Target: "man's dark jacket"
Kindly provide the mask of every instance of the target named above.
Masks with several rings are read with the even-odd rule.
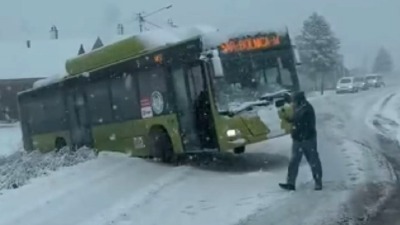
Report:
[[[305,100],[301,102],[299,102],[294,111],[293,120],[292,118],[293,127],[291,135],[293,140],[296,141],[304,141],[309,140],[315,138],[317,134],[316,129],[316,119],[314,110],[313,106],[307,101]]]

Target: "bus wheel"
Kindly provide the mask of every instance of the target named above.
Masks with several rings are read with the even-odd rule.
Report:
[[[56,151],[58,151],[64,147],[67,146],[66,140],[62,137],[57,137],[55,140],[55,147]]]
[[[234,148],[234,153],[237,154],[241,154],[245,152],[245,146],[241,146],[241,147]]]
[[[156,158],[160,159],[164,163],[171,163],[174,161],[175,157],[173,149],[171,140],[167,132],[163,129],[153,129],[150,133],[151,145],[150,156]]]

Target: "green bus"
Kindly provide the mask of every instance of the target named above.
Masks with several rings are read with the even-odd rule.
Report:
[[[76,149],[84,146],[99,150],[124,152],[133,156],[159,158],[166,162],[181,154],[214,151],[244,153],[246,145],[267,140],[270,136],[271,130],[257,112],[260,107],[274,107],[274,116],[279,114],[274,105],[284,93],[299,90],[295,52],[287,32],[261,32],[222,39],[211,38],[207,34],[195,36],[169,44],[155,46],[139,35],[130,37],[68,60],[66,64],[67,75],[58,80],[19,93],[18,102],[24,147],[27,151],[38,150],[46,152],[62,148],[66,146]],[[278,117],[271,122],[281,123]]]

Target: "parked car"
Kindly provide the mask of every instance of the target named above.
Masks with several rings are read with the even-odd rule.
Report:
[[[385,84],[383,80],[383,77],[381,75],[377,74],[370,74],[372,75],[367,75],[366,77],[367,83],[369,87],[373,87],[377,88],[385,86]]]
[[[336,92],[337,94],[342,93],[355,93],[359,91],[359,87],[358,89],[355,83],[355,78],[353,77],[344,77],[340,79],[339,79],[336,86]]]
[[[365,77],[355,77],[354,80],[354,84],[358,90],[368,90],[369,88],[366,81]]]

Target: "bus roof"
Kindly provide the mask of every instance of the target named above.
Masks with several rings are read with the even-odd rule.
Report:
[[[210,28],[197,26],[199,27],[182,28],[173,30],[161,29],[142,33],[137,35],[125,37],[125,38],[95,50],[68,60],[66,63],[66,69],[69,76],[80,74],[85,72],[89,72],[101,67],[141,55],[163,48],[171,46],[210,32],[217,31]]]
[[[95,50],[68,60],[66,63],[66,70],[69,76],[80,74],[85,72],[89,72],[102,67],[142,55],[151,52],[178,44],[197,37],[201,37],[202,39],[204,49],[214,48],[235,38],[244,38],[261,34],[272,35],[270,34],[286,35],[285,31],[252,32],[227,34],[220,32],[215,28],[204,26],[196,26],[194,27],[182,28],[170,30],[166,29],[161,29],[142,33],[138,35],[130,36]]]
[[[113,39],[110,43],[102,47],[67,60],[65,64],[66,74],[62,74],[46,78],[35,82],[32,89],[40,88],[78,75],[82,75],[116,63],[138,57],[150,53],[174,46],[197,38],[201,38],[204,50],[218,47],[223,44],[240,39],[245,39],[249,37],[261,35],[268,36],[272,35],[284,37],[282,44],[291,43],[290,38],[286,29],[281,29],[262,31],[227,33],[221,32],[213,27],[203,26],[195,26],[193,27],[166,29],[160,29],[142,33],[138,35],[123,35]]]

